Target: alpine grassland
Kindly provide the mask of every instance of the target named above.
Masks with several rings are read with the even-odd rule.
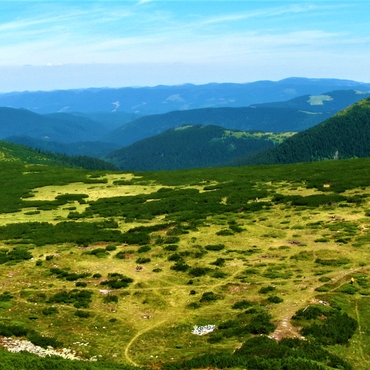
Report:
[[[70,349],[84,361],[69,361],[53,357],[42,358],[35,355],[0,351],[0,369],[25,368],[87,369],[172,368],[314,369],[345,369],[364,370],[370,368],[370,275],[370,158],[292,164],[150,172],[94,171],[6,161],[0,162],[1,179],[0,218],[0,341],[5,348],[6,338],[27,340],[43,348]]]

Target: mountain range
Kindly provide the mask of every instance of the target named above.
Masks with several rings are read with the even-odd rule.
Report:
[[[212,83],[204,85],[198,85],[188,84],[173,86],[137,87],[127,87],[114,89],[110,88],[98,88],[71,90],[41,91],[30,91],[6,93],[0,94],[0,106],[15,108],[22,108],[42,114],[60,112],[124,112],[132,114],[147,115],[164,113],[176,110],[184,110],[215,107],[244,107],[254,104],[287,100],[307,94],[318,95],[326,91],[343,90],[353,90],[366,91],[370,90],[370,84],[347,80],[331,79],[288,78],[278,81],[259,81],[241,84],[231,83]]]
[[[59,112],[39,114],[22,108],[18,109],[6,107],[0,108],[0,139],[44,150],[71,155],[86,156],[101,158],[112,163],[122,169],[143,170],[172,169],[255,163],[287,163],[301,160],[307,161],[333,157],[338,150],[331,149],[335,153],[311,154],[307,157],[294,153],[298,150],[289,149],[290,160],[285,154],[270,154],[284,152],[287,145],[294,145],[296,138],[312,136],[312,132],[318,132],[321,123],[326,121],[342,110],[354,103],[370,97],[370,91],[364,90],[367,85],[350,81],[328,80],[288,79],[273,84],[280,87],[293,82],[303,90],[314,85],[316,90],[329,84],[348,87],[359,86],[363,89],[348,89],[304,95],[284,101],[262,102],[245,107],[232,107],[202,108],[172,111],[167,113],[144,116],[130,112],[77,112],[71,113]],[[342,148],[339,155],[346,158],[355,155],[363,156],[365,154],[352,154]],[[261,81],[255,83],[257,94],[260,88],[270,82]],[[51,101],[54,92],[38,92]],[[279,146],[281,142],[296,132],[303,132]],[[31,96],[31,93],[13,93],[19,97]],[[305,142],[301,148],[315,144]],[[321,137],[326,137],[325,130],[320,133]],[[340,138],[340,129],[334,136]],[[221,86],[213,87],[220,92]],[[284,132],[288,135],[275,135]],[[261,131],[269,133],[262,136]],[[65,91],[66,96],[72,91]],[[240,85],[240,90],[246,86]]]

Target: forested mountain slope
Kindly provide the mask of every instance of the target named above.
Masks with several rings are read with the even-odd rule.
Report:
[[[261,164],[306,162],[330,159],[337,159],[357,157],[370,157],[370,98],[367,98],[338,113],[333,117],[320,124],[305,131],[299,133],[288,139],[278,146],[261,154],[252,157],[239,162],[239,164]]]
[[[0,161],[36,164],[42,164],[54,166],[71,167],[76,167],[94,170],[114,170],[117,168],[110,163],[99,159],[85,156],[68,156],[64,154],[58,154],[31,148],[29,147],[4,141],[0,141]]]
[[[226,129],[244,131],[254,131],[252,130],[275,132],[287,132],[303,130],[316,124],[331,116],[331,114],[324,113],[320,114],[311,114],[308,112],[302,112],[296,109],[284,108],[264,108],[243,107],[239,108],[209,108],[170,112],[165,114],[146,116],[129,123],[114,131],[103,139],[107,141],[116,143],[122,146],[127,146],[139,140],[156,135],[168,129],[185,125],[213,125],[220,126]]]
[[[290,135],[275,135],[261,132],[257,133],[241,132],[226,130],[221,127],[212,125],[206,126],[197,125],[195,126],[189,125],[176,128],[170,129],[156,136],[139,141],[129,146],[114,151],[105,156],[104,159],[108,160],[121,169],[145,171],[150,170],[172,170],[190,168],[197,168],[219,166],[231,160],[247,154],[253,153],[272,146],[278,141]]]

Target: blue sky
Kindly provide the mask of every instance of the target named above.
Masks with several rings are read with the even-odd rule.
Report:
[[[0,92],[19,90],[46,90],[71,88],[169,85],[186,83],[231,82],[241,83],[262,80],[277,80],[292,76],[319,78],[339,78],[370,82],[370,1],[268,1],[196,0],[78,1],[0,1]]]

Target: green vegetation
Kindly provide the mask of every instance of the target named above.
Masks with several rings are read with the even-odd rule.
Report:
[[[0,162],[4,197],[0,201],[0,256],[2,271],[0,282],[0,325],[6,335],[52,346],[61,351],[61,346],[76,350],[83,359],[101,355],[96,363],[70,363],[77,368],[104,368],[107,360],[114,360],[116,364],[106,364],[107,369],[122,366],[190,368],[221,367],[279,369],[319,368],[368,369],[370,342],[365,334],[369,331],[370,259],[367,230],[370,226],[369,205],[370,184],[366,175],[370,164],[369,158],[278,166],[247,167],[139,173],[99,172],[28,164]],[[192,335],[193,326],[214,325],[214,330],[206,335]],[[32,357],[19,354],[20,363]],[[219,234],[219,230],[230,230],[227,234]]]

